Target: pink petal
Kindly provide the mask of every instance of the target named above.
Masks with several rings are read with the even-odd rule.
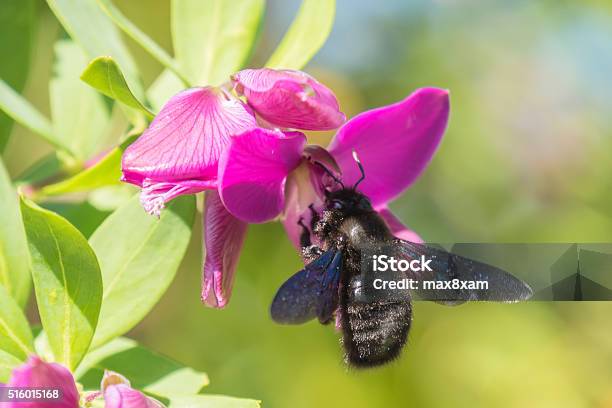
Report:
[[[324,166],[333,173],[338,176],[340,175],[341,171],[337,163],[332,155],[324,148],[318,145],[309,145],[304,148],[304,157],[308,159],[312,163],[319,163]]]
[[[311,214],[309,207],[311,203],[317,208],[321,206],[322,200],[313,186],[311,179],[312,165],[305,161],[290,174],[286,182],[285,207],[281,218],[288,237],[297,249],[301,251],[300,238],[303,228],[298,223],[301,217],[305,225],[310,226]]]
[[[419,176],[431,159],[441,139],[447,124],[449,113],[449,91],[435,88],[421,88],[402,101],[394,104],[365,112],[349,120],[339,131],[329,146],[329,150],[336,159],[343,173],[343,181],[347,186],[356,182],[361,175],[351,152],[355,150],[365,169],[365,179],[359,186],[359,190],[370,198],[374,206],[384,204],[397,196],[404,190]]]
[[[422,243],[424,242],[419,235],[405,226],[387,207],[377,208],[378,213],[384,220],[394,236],[401,239],[412,242],[417,243]]]
[[[147,178],[142,182],[142,189],[140,197],[141,204],[147,213],[159,217],[163,208],[167,202],[180,195],[194,194],[209,189],[214,189],[217,185],[217,180],[211,180],[204,181],[196,180],[190,180],[171,182],[155,182]]]
[[[141,392],[132,388],[126,384],[118,384],[114,385],[111,385],[106,388],[104,392],[105,408],[164,408],[163,404],[153,399],[146,396]]]
[[[323,147],[316,145],[308,145],[304,150],[303,156],[308,159],[312,184],[319,197],[324,198],[324,190],[333,191],[341,187],[336,181],[342,179],[342,174],[339,166],[332,155]]]
[[[110,386],[122,384],[129,386],[131,386],[129,380],[124,376],[120,374],[110,370],[105,370],[100,386],[100,389],[103,393]]]
[[[329,130],[337,128],[346,120],[345,116],[340,110],[335,96],[332,91],[304,72],[287,70],[275,70],[265,68],[261,69],[249,69],[241,71],[233,75],[232,79],[238,93],[245,96],[249,105],[265,120],[281,128],[291,128],[309,130]]]
[[[219,167],[220,191],[221,198],[228,211],[242,220],[251,223],[259,223],[271,220],[280,214],[284,207],[285,197],[284,187],[286,179],[290,172],[300,164],[306,139],[304,135],[298,132],[283,133],[260,129],[254,129],[232,139],[230,146],[222,156]]]
[[[218,88],[208,87],[188,89],[177,94],[168,101],[144,133],[125,150],[122,160],[123,181],[142,186],[146,179],[148,183],[194,180],[204,181],[216,179],[218,159],[233,135],[238,134],[257,126],[255,119],[241,101],[228,95]]]
[[[51,388],[52,389],[60,389],[62,397],[57,401],[53,400],[32,402],[20,402],[0,403],[0,406],[8,408],[78,408],[79,404],[79,396],[74,379],[70,371],[60,364],[54,363],[47,363],[36,356],[32,356],[26,363],[16,368],[12,371],[12,375],[7,385],[9,387]]]
[[[204,263],[201,300],[208,306],[221,308],[226,305],[230,297],[234,279],[236,267],[247,230],[247,224],[231,215],[225,208],[217,192],[212,190],[205,193],[204,222],[205,259]]]
[[[312,212],[308,206],[313,205],[315,210],[320,210],[325,200],[324,189],[332,191],[339,187],[327,171],[338,179],[342,176],[335,160],[327,150],[317,145],[309,145],[304,148],[303,155],[305,159],[288,177],[285,188],[285,207],[281,219],[284,225],[287,235],[296,248],[301,249],[300,238],[304,228],[297,223],[302,219],[304,225],[309,227],[311,223]],[[317,239],[311,234],[311,241],[318,244]],[[327,168],[326,172],[323,167]]]
[[[290,173],[285,186],[285,207],[281,219],[284,225],[287,235],[296,248],[301,250],[300,237],[304,228],[298,224],[299,219],[303,219],[303,224],[309,227],[311,223],[312,212],[308,206],[313,205],[315,210],[320,210],[325,200],[324,190],[332,191],[339,188],[336,181],[331,177],[330,172],[336,179],[340,179],[341,175],[339,167],[332,155],[323,147],[316,145],[309,145],[304,148],[303,155],[305,159],[300,166]],[[311,240],[316,244],[321,244],[316,238],[311,232]]]

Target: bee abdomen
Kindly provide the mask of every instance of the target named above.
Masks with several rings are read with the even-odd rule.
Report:
[[[346,306],[343,316],[343,342],[346,353],[346,359],[349,364],[358,367],[369,367],[384,364],[396,358],[400,353],[402,348],[406,342],[411,323],[412,311],[410,302],[374,302],[370,303],[352,302]]]

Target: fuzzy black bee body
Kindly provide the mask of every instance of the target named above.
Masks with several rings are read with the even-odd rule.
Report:
[[[350,365],[358,367],[366,367],[384,364],[396,358],[400,353],[407,339],[412,320],[412,306],[409,299],[402,301],[378,301],[367,303],[358,301],[350,289],[341,294],[339,310],[343,335],[342,343],[345,349],[345,359]],[[360,279],[356,277],[350,281],[353,285]]]
[[[320,215],[311,205],[312,217],[310,228],[300,221],[303,230],[301,241],[306,266],[281,286],[272,302],[271,314],[276,323],[299,324],[315,318],[325,325],[335,318],[340,322],[346,363],[354,367],[371,367],[385,364],[398,357],[407,339],[412,320],[411,290],[398,291],[383,288],[372,295],[368,288],[379,273],[368,266],[362,257],[372,253],[386,254],[410,261],[426,255],[432,259],[433,271],[420,273],[406,272],[406,276],[418,280],[445,281],[455,279],[485,279],[489,284],[489,292],[462,290],[444,292],[443,297],[436,293],[426,293],[422,298],[452,305],[469,300],[514,301],[530,298],[532,292],[528,285],[500,269],[431,247],[401,240],[393,236],[384,220],[373,208],[368,198],[353,188],[343,188],[333,192],[327,191],[324,207]],[[312,244],[311,235],[316,237],[321,247]],[[396,278],[405,277],[397,271]]]
[[[389,362],[399,355],[406,341],[412,318],[412,308],[409,296],[399,300],[386,300],[384,296],[380,300],[369,302],[362,302],[360,294],[363,284],[361,267],[362,263],[361,255],[366,247],[370,248],[377,244],[391,244],[394,239],[386,224],[372,208],[367,197],[351,189],[344,189],[328,195],[328,204],[321,220],[317,221],[313,229],[320,241],[336,247],[343,252],[344,262],[339,284],[340,292],[338,310],[343,336],[342,341],[345,351],[345,358],[348,364],[357,367],[366,367],[379,365]]]

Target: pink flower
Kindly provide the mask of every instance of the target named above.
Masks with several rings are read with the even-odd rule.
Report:
[[[1,402],[0,407],[5,408],[79,408],[79,394],[73,377],[69,370],[60,364],[54,363],[46,363],[37,356],[31,356],[26,363],[14,369],[10,379],[6,386],[13,387],[56,389],[60,390],[61,398],[58,400],[53,400],[29,402]]]
[[[290,238],[297,246],[300,228],[297,223],[301,217],[310,217],[309,204],[320,205],[323,199],[321,186],[328,183],[326,172],[321,171],[321,164],[330,171],[338,173],[347,187],[352,185],[361,177],[352,152],[357,153],[365,169],[366,178],[359,186],[359,190],[371,199],[373,205],[399,238],[421,242],[420,238],[401,223],[387,208],[388,203],[400,194],[414,182],[432,158],[446,128],[449,112],[448,91],[435,88],[423,88],[397,103],[365,112],[353,118],[340,128],[327,150],[321,149],[304,148],[303,136],[253,130],[233,139],[221,159],[219,189],[225,207],[236,217],[247,222],[265,222],[283,214],[284,225]]]
[[[145,395],[141,392],[132,388],[128,380],[120,374],[110,371],[105,371],[101,386],[101,392],[104,396],[105,408],[164,408],[164,405],[158,401]]]
[[[298,246],[298,219],[310,217],[309,204],[319,208],[323,201],[323,189],[331,187],[328,172],[334,172],[349,187],[360,177],[352,155],[356,151],[365,169],[366,178],[358,189],[366,195],[397,236],[419,242],[419,237],[403,225],[387,208],[387,204],[413,183],[433,156],[446,127],[449,111],[448,91],[434,88],[422,88],[401,102],[362,113],[343,125],[327,149],[306,145],[306,136],[290,129],[316,130],[333,129],[341,125],[345,119],[332,92],[313,78],[299,71],[242,70],[231,77],[237,96],[224,89],[207,87],[185,90],[171,99],[139,139],[126,150],[123,159],[123,180],[142,187],[142,204],[148,212],[158,215],[166,202],[181,194],[191,194],[206,190],[204,218],[204,239],[206,254],[203,270],[202,299],[209,306],[224,307],[230,296],[236,267],[248,224],[270,221],[281,215],[289,237]]]
[[[292,148],[292,142],[304,143],[304,136],[295,132],[283,133],[277,128],[332,129],[341,125],[345,119],[332,92],[308,75],[297,71],[278,71],[264,69],[242,71],[232,76],[238,96],[223,88],[210,87],[189,89],[181,92],[168,101],[141,137],[126,149],[122,159],[122,180],[141,187],[141,202],[146,212],[159,216],[166,203],[179,195],[199,193],[206,190],[204,221],[204,238],[206,253],[203,270],[202,300],[208,305],[222,308],[228,300],[237,261],[247,229],[246,222],[233,216],[226,208],[217,191],[219,184],[219,163],[232,140],[249,131],[276,134],[294,142],[278,141],[276,145],[280,150],[271,163],[274,168],[262,170],[250,169],[250,173],[257,173],[275,183],[275,177],[288,171],[295,163],[284,149],[299,151],[302,147]],[[271,200],[260,204],[261,213],[253,220],[258,221],[268,217],[267,213],[282,209],[283,199],[278,190],[259,193],[259,184],[255,182],[250,200],[255,201],[260,197]],[[228,177],[224,193],[235,206],[240,198],[235,196]],[[242,183],[239,193],[247,191]],[[244,96],[246,103],[242,101],[239,96]]]

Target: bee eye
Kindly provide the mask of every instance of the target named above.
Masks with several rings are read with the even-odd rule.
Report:
[[[338,200],[334,200],[333,202],[332,200],[332,207],[335,209],[342,209],[344,208],[344,204],[343,202]]]
[[[370,209],[371,207],[371,205],[369,201],[364,199],[359,202],[359,208],[366,210]]]

